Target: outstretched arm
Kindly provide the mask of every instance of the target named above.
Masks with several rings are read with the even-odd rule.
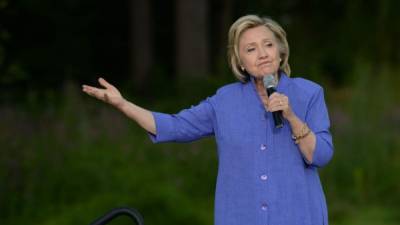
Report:
[[[107,103],[113,106],[125,114],[126,116],[135,121],[144,129],[152,134],[156,135],[156,131],[155,122],[152,114],[150,111],[136,105],[124,99],[118,89],[109,83],[103,78],[99,78],[98,80],[100,84],[103,88],[98,88],[86,85],[82,85],[82,91],[89,95]]]

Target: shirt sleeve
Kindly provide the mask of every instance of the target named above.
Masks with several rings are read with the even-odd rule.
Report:
[[[214,134],[214,127],[213,123],[214,119],[214,111],[213,107],[211,103],[211,98],[207,98],[207,99],[199,103],[199,104],[188,109],[185,109],[176,114],[168,114],[157,112],[152,112],[155,121],[156,127],[156,135],[148,133],[153,143],[168,142],[188,142],[200,139],[200,138],[212,135]]]
[[[319,87],[319,89],[312,97],[308,110],[306,117],[306,122],[310,128],[314,133],[316,137],[316,144],[311,164],[312,166],[321,167],[325,166],[331,159],[333,155],[333,149],[332,138],[331,134],[329,130],[330,126],[330,122],[328,113],[327,108],[325,103],[323,89]]]

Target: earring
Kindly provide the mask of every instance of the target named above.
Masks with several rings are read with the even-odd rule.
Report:
[[[244,71],[245,70],[243,66],[241,66],[241,70]]]

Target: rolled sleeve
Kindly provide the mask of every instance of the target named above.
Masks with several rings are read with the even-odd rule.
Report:
[[[315,150],[313,156],[313,160],[311,164],[311,165],[319,167],[322,167],[329,163],[333,155],[333,151],[332,140],[331,135],[326,133],[319,133],[314,135],[316,135],[316,143]]]
[[[176,114],[168,114],[156,112],[152,112],[155,121],[156,127],[156,135],[148,133],[150,138],[153,143],[168,142],[188,142],[196,140],[203,137],[213,135],[214,131],[214,113],[213,108],[211,102],[211,98],[208,98],[199,104],[188,109],[183,110]]]
[[[156,135],[152,134],[153,133],[148,133],[151,140],[154,143],[166,142],[174,138],[175,133],[173,123],[171,117],[171,115],[163,113],[156,112],[152,112],[153,117],[154,117],[156,128]]]
[[[311,130],[313,131],[316,137],[316,142],[315,149],[313,155],[313,159],[311,163],[312,166],[321,167],[325,166],[331,159],[333,155],[333,150],[332,138],[331,134],[329,130],[330,126],[330,122],[328,113],[327,108],[325,103],[323,89],[319,87],[319,89],[312,98],[308,111],[306,118],[306,121]]]

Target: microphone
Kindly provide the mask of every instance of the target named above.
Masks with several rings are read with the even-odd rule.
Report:
[[[270,74],[263,77],[263,82],[264,86],[266,89],[268,97],[273,94],[276,90],[275,85],[276,87],[276,82],[274,76]],[[279,111],[272,112],[273,117],[274,121],[274,124],[276,128],[282,128],[283,126],[283,121],[282,112],[281,110]]]

